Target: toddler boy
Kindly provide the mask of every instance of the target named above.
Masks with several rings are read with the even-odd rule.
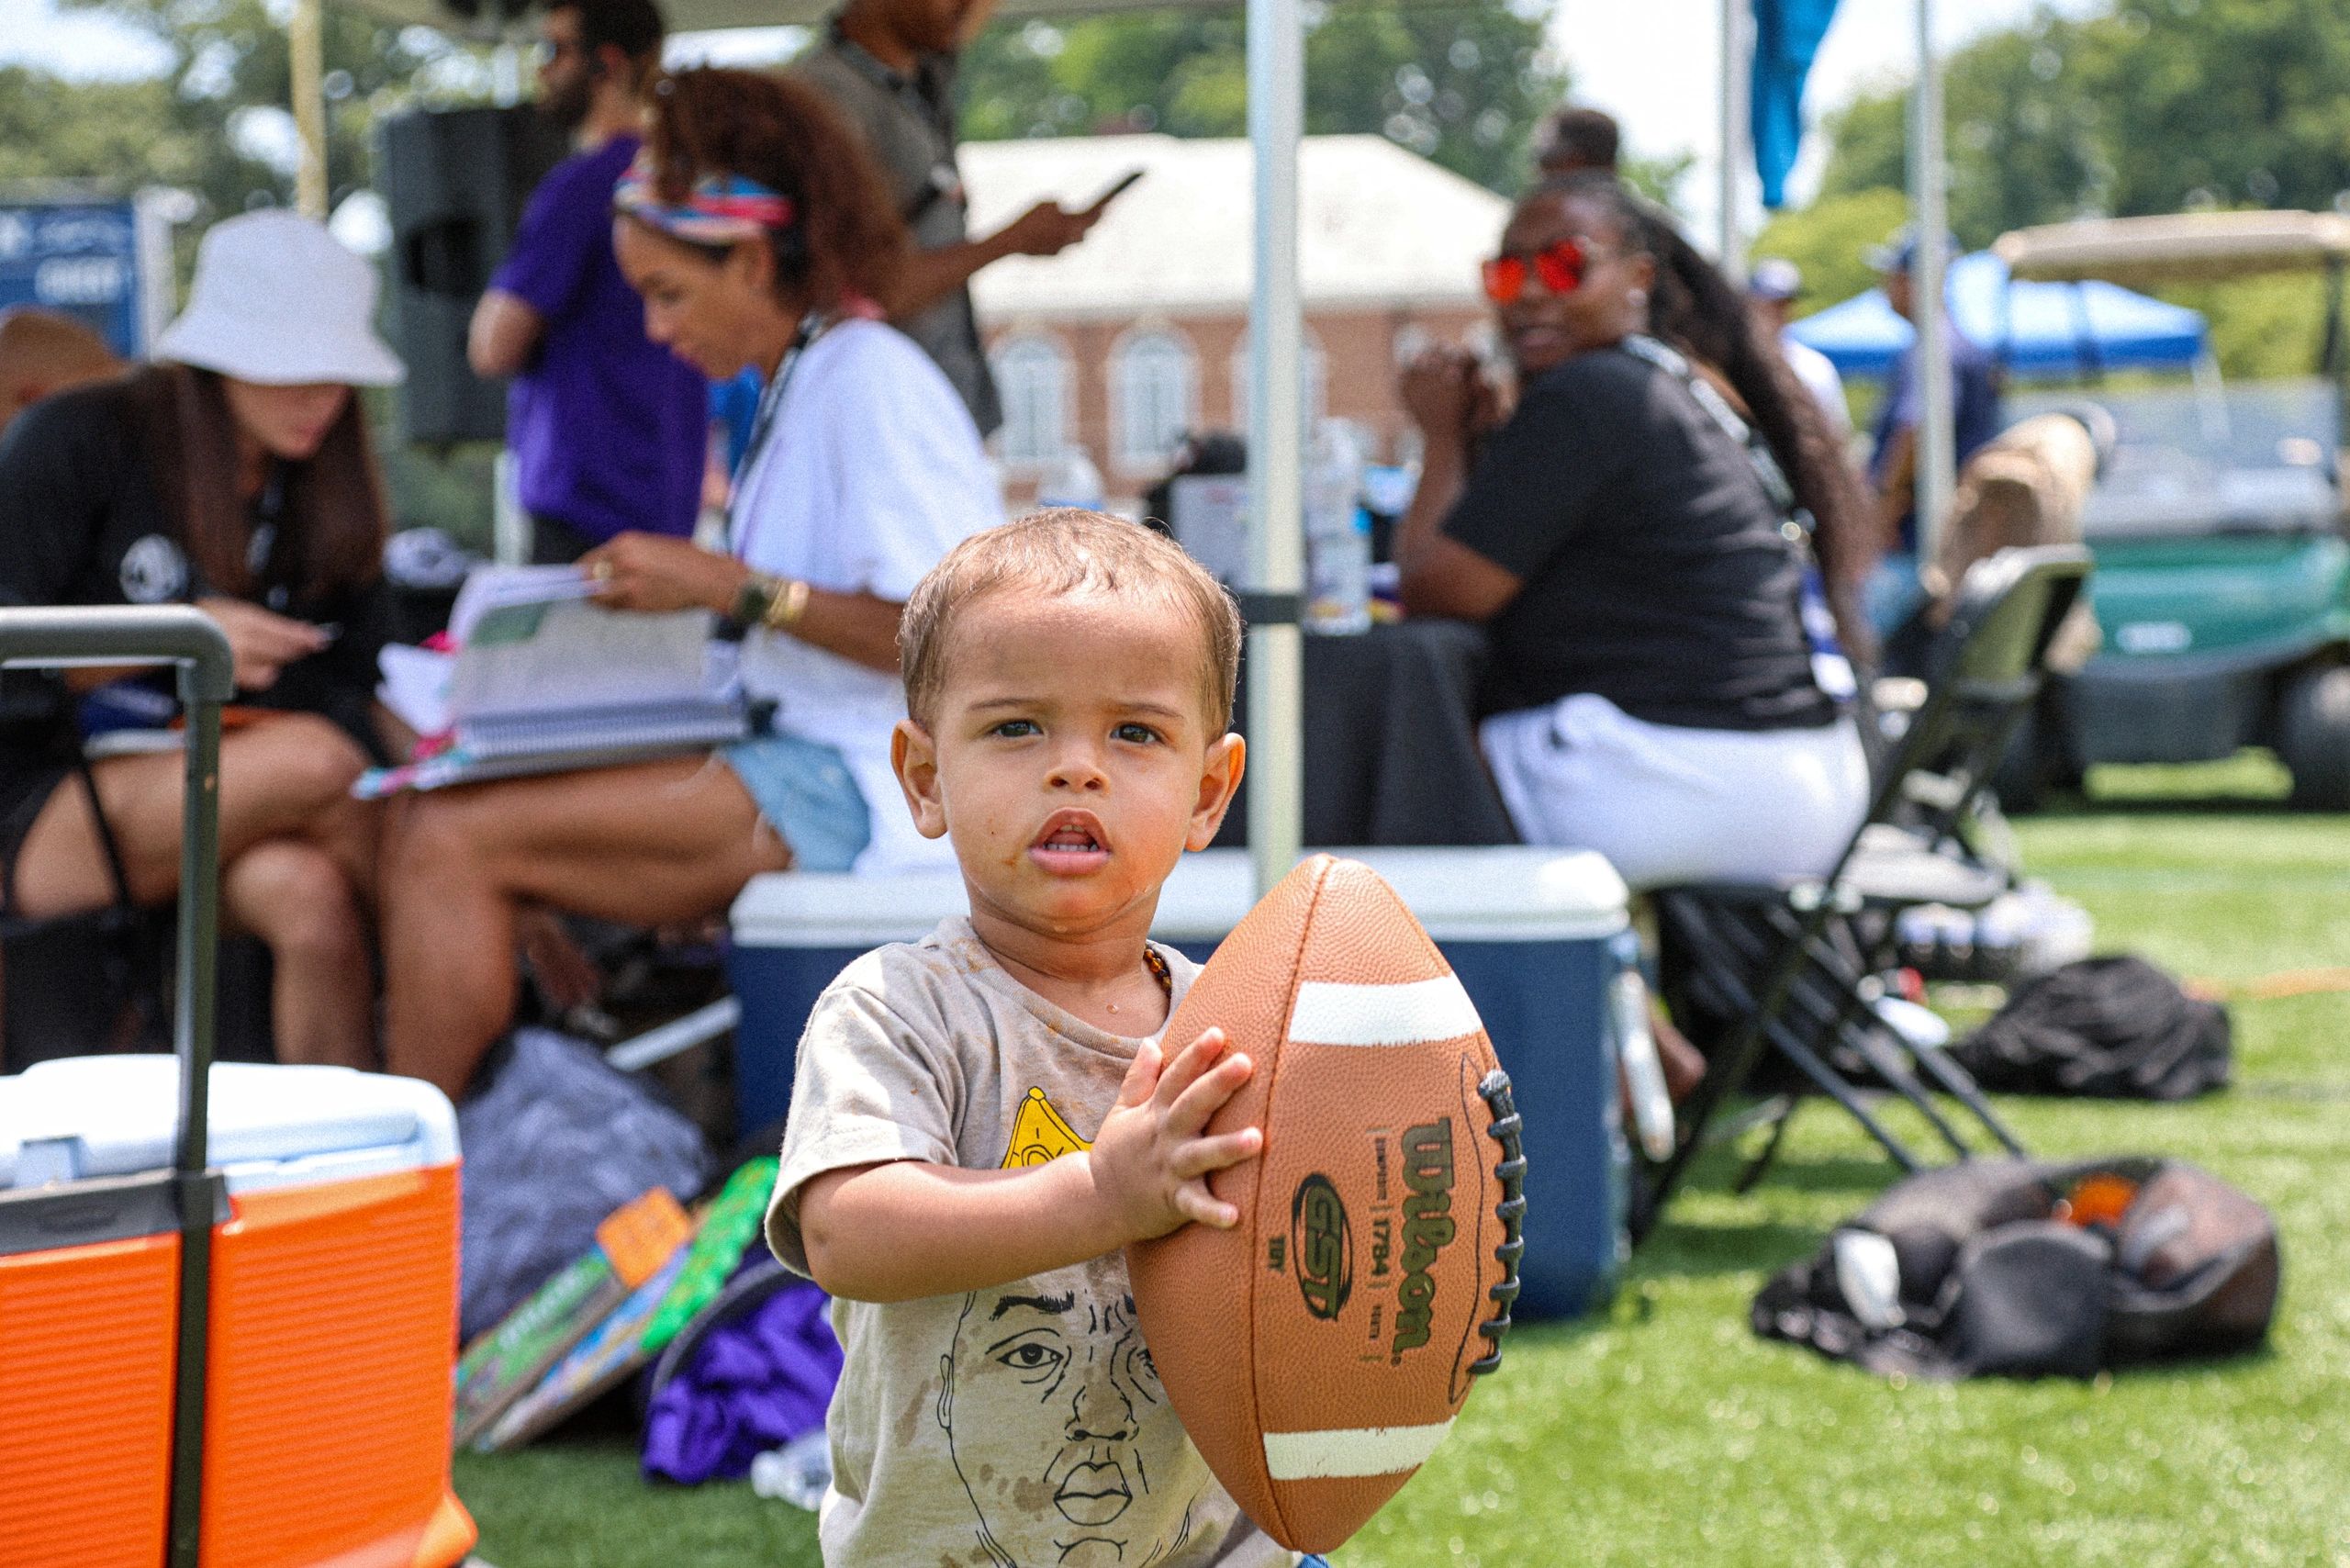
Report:
[[[1120,1248],[1193,1222],[1229,1227],[1239,1216],[1207,1191],[1205,1175],[1257,1155],[1259,1128],[1204,1137],[1205,1123],[1253,1071],[1214,1029],[1163,1051],[1157,1037],[1196,970],[1181,954],[1147,941],[1159,890],[1184,851],[1210,844],[1243,773],[1243,742],[1228,731],[1241,629],[1229,596],[1168,540],[1114,517],[1061,509],[966,539],[921,582],[905,610],[900,639],[910,716],[897,727],[892,760],[921,833],[952,839],[971,906],[917,944],[886,946],[854,962],[821,998],[804,1034],[767,1237],[778,1256],[829,1290],[846,1361],[828,1420],[835,1474],[819,1519],[826,1564],[1058,1568],[1287,1564],[1294,1560],[1242,1518],[1181,1431],[1140,1338]]]

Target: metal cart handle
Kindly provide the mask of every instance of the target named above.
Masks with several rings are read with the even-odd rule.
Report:
[[[173,1187],[181,1237],[168,1560],[173,1568],[194,1568],[198,1562],[211,1232],[221,1196],[220,1184],[207,1174],[207,1092],[214,1042],[218,865],[218,798],[221,707],[233,694],[233,655],[217,622],[193,606],[0,609],[0,668],[173,664],[187,720],[177,968],[174,991],[174,1049],[180,1064],[181,1105]]]

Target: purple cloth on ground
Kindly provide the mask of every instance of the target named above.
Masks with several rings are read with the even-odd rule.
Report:
[[[612,250],[612,188],[637,151],[637,139],[623,136],[558,163],[532,195],[514,241],[490,285],[526,302],[543,319],[543,333],[534,357],[509,386],[508,443],[515,454],[520,500],[529,513],[555,520],[600,541],[627,529],[690,536],[698,511],[710,434],[706,382],[692,367],[645,336],[643,304],[621,274]]]
[[[647,1412],[643,1462],[644,1474],[687,1484],[747,1476],[753,1459],[822,1426],[844,1358],[827,1320],[828,1296],[805,1280],[789,1280],[751,1307],[706,1329],[672,1375],[654,1391]],[[705,1310],[725,1311],[725,1296]]]

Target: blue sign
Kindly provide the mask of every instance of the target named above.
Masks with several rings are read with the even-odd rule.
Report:
[[[74,316],[100,332],[118,353],[135,359],[145,353],[152,316],[145,256],[153,252],[140,244],[141,215],[131,199],[0,202],[0,308],[29,305]]]

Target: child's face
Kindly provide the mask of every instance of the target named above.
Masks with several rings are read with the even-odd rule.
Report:
[[[1241,777],[1240,737],[1210,732],[1202,690],[1203,632],[1179,609],[1154,597],[1042,596],[1004,589],[964,605],[948,630],[947,673],[928,732],[910,720],[901,722],[892,747],[898,773],[922,834],[950,834],[975,907],[1046,935],[1077,937],[1137,921],[1146,931],[1159,888],[1186,848],[1203,849],[1213,838]]]

